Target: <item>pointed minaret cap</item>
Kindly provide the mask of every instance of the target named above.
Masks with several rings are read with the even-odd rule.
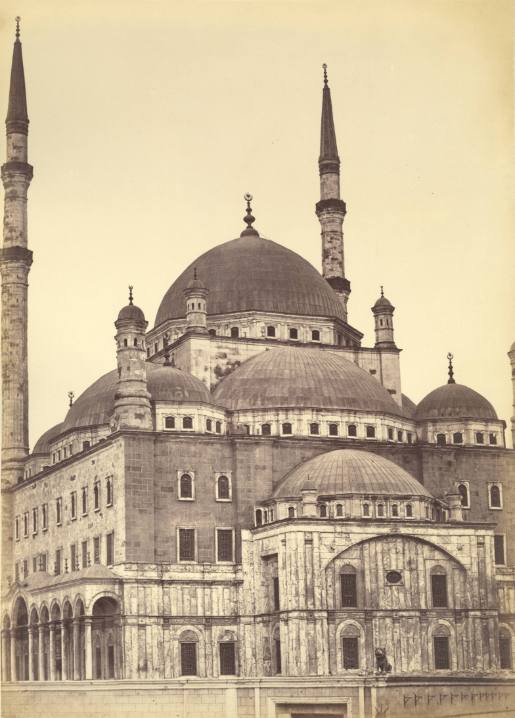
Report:
[[[22,46],[19,38],[20,34],[20,17],[16,17],[16,38],[14,44],[12,60],[10,84],[8,107],[6,122],[7,133],[15,133],[28,134],[28,127],[29,121],[27,109],[26,94],[22,50]]]
[[[340,161],[338,154],[332,107],[331,95],[327,77],[327,66],[324,62],[323,68],[324,72],[324,80],[322,110],[321,121],[321,138],[319,164],[320,173],[335,172],[339,172]]]

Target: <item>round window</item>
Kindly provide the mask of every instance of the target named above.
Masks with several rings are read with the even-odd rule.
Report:
[[[395,584],[399,583],[402,579],[402,576],[400,572],[393,570],[391,571],[390,571],[386,574],[386,578],[387,582],[391,584]]]

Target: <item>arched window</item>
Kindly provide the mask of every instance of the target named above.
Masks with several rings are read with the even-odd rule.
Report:
[[[377,516],[382,517],[384,516],[384,505],[382,504],[378,504],[377,507]]]
[[[113,478],[109,477],[106,480],[106,506],[112,506],[113,502],[113,488],[112,479]]]
[[[343,668],[347,670],[359,668],[359,641],[360,633],[358,627],[348,624],[342,632],[342,662]]]
[[[343,505],[341,504],[336,504],[336,516],[338,517],[342,517],[343,515]]]
[[[330,423],[329,426],[329,435],[332,436],[338,436],[338,424],[332,423]]]
[[[188,416],[183,418],[182,424],[184,429],[192,429],[193,427],[193,418]]]
[[[320,504],[319,509],[319,513],[320,517],[325,518],[327,517],[327,505],[325,504]]]
[[[453,433],[453,443],[458,444],[462,444],[463,442],[463,436],[462,432],[457,432]]]
[[[436,436],[436,442],[438,446],[441,446],[446,445],[446,435],[442,433],[438,433]]]
[[[275,326],[268,326],[267,329],[267,336],[270,337],[275,337],[276,335],[276,331]]]
[[[406,504],[406,517],[407,517],[411,518],[413,515],[413,509],[411,504]]]
[[[476,432],[476,443],[479,444],[484,444],[484,433],[482,432]]]
[[[262,513],[261,509],[257,509],[255,512],[255,522],[257,527],[261,526],[263,524],[263,520]]]
[[[208,330],[208,334],[213,337],[216,336],[216,329],[212,328]]]
[[[512,657],[512,645],[511,634],[508,628],[500,627],[499,634],[499,645],[500,667],[502,669],[511,669],[513,664]]]
[[[367,426],[366,429],[366,437],[369,438],[375,438],[375,427],[373,426]]]
[[[282,424],[282,434],[287,435],[291,435],[292,433],[292,424],[288,422]]]
[[[341,603],[342,608],[346,608],[357,607],[358,604],[357,599],[357,576],[356,569],[351,566],[344,566],[341,572],[340,577]]]
[[[295,518],[295,507],[293,506],[289,506],[288,509],[288,518]]]
[[[319,330],[312,330],[311,335],[311,337],[312,341],[320,341],[320,334]]]
[[[391,513],[392,517],[397,517],[399,516],[398,505],[394,504],[391,507]]]
[[[218,500],[230,500],[231,496],[230,485],[230,481],[228,477],[224,475],[218,477],[217,482],[217,496]]]
[[[267,423],[261,425],[261,432],[263,436],[266,436],[271,435],[271,425]]]
[[[184,499],[193,499],[193,480],[191,474],[185,473],[180,476],[179,485],[179,498]]]
[[[447,578],[445,570],[441,567],[437,566],[431,570],[431,583],[432,605],[434,607],[448,607],[447,584]]]
[[[315,422],[314,422],[310,424],[310,434],[314,435],[318,435],[319,433],[319,424]]]
[[[232,339],[233,338],[238,338],[239,336],[239,328],[237,327],[231,327],[230,334]]]
[[[124,347],[127,347],[128,345],[128,341],[126,337],[124,340]]]
[[[222,428],[222,424],[221,421],[216,421],[215,428],[216,433],[221,433]]]
[[[357,426],[353,424],[350,424],[348,427],[348,436],[351,437],[356,437],[357,435]]]
[[[363,504],[363,516],[370,516],[370,507],[368,503],[364,503],[366,504]]]
[[[490,508],[501,508],[502,506],[501,493],[501,489],[499,485],[490,485],[489,493],[490,503]]]
[[[299,339],[298,338],[298,330],[295,328],[290,328],[289,331],[289,338],[295,340]]]
[[[94,485],[94,509],[97,510],[100,508],[100,486],[98,481],[96,481]]]
[[[446,670],[450,669],[449,629],[446,626],[440,625],[435,631],[433,635],[434,667],[437,670]]]
[[[210,432],[212,431],[212,420],[208,418],[206,421],[206,430]]]
[[[469,494],[467,485],[462,483],[458,485],[458,492],[460,495],[461,503],[462,507],[468,508],[469,506]]]

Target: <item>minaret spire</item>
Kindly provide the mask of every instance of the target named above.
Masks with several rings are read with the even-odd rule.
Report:
[[[350,282],[345,278],[344,265],[343,223],[346,212],[346,207],[340,196],[340,161],[338,153],[334,123],[330,88],[328,83],[327,64],[323,63],[324,81],[322,103],[319,166],[320,182],[320,200],[316,206],[316,212],[321,225],[322,249],[322,272],[324,277],[331,285],[341,301],[347,319],[347,303],[350,292]]]
[[[7,118],[6,117],[7,132],[19,132],[24,134],[28,134],[28,126],[29,122],[27,108],[24,72],[22,53],[22,48],[20,40],[20,19],[19,15],[16,19],[16,33],[13,51],[11,70],[10,85]]]

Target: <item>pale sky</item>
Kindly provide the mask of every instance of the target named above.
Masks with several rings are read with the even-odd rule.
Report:
[[[446,352],[454,352],[456,379],[486,396],[509,426],[512,400],[508,350],[515,337],[513,165],[513,3],[500,0],[400,0],[316,2],[129,0],[5,0],[0,15],[0,99],[5,117],[15,15],[20,13],[30,121],[29,158],[35,173],[29,193],[29,246],[34,252],[29,294],[30,442],[66,415],[68,390],[78,395],[100,375],[116,367],[113,321],[126,300],[128,283],[135,286],[135,299],[152,326],[162,296],[184,267],[209,248],[238,236],[243,226],[244,192],[251,191],[256,225],[262,235],[295,250],[320,269],[320,227],[313,208],[318,198],[318,157],[323,61],[328,63],[342,173],[342,195],[348,210],[344,225],[347,275],[352,284],[349,323],[365,333],[364,346],[374,344],[372,307],[382,283],[395,308],[395,335],[401,354],[402,390],[415,401],[446,381]]]

